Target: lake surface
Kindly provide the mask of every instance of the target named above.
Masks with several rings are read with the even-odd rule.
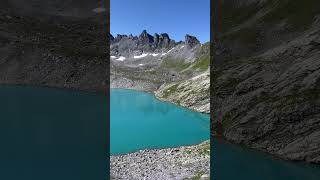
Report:
[[[209,139],[210,124],[208,115],[195,112],[189,110],[175,105],[157,100],[152,94],[138,91],[122,89],[111,89],[110,94],[110,154],[120,154],[132,152],[143,149],[165,148],[196,144]]]
[[[23,87],[19,86],[0,86],[0,180],[20,180],[25,179],[40,180],[75,179],[79,180],[96,179],[105,179],[108,167],[107,126],[108,111],[107,100],[106,96],[76,91],[48,88]]]
[[[213,179],[216,180],[284,180],[320,180],[320,166],[310,165],[302,163],[283,161],[284,160],[274,159],[272,156],[259,152],[228,143],[222,140],[214,139],[211,147],[213,148],[213,155],[211,156]]]

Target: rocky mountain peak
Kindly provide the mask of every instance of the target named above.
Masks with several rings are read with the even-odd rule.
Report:
[[[153,37],[154,39],[154,43],[157,44],[158,44],[159,40],[159,34],[155,33]]]
[[[148,34],[146,30],[143,30],[141,34],[139,36],[139,41],[143,42],[144,43],[153,43],[154,41],[153,36],[149,34]]]
[[[185,41],[186,45],[190,47],[194,47],[195,45],[200,44],[200,41],[194,36],[192,36],[188,34],[186,34],[185,37]]]
[[[137,36],[131,34],[129,35],[125,35],[117,34],[111,42],[111,54],[120,54],[124,55],[132,53],[133,51],[138,52],[156,52],[167,51],[172,48],[179,44],[184,43],[182,42],[176,42],[170,38],[168,33],[155,33],[151,35],[145,30],[143,30],[141,34]],[[190,35],[186,35],[186,39],[185,44],[192,48],[193,47],[200,43],[197,39],[196,37]],[[112,39],[111,36],[113,35],[110,35],[110,39]]]
[[[158,37],[158,43],[157,41],[156,46],[161,47],[168,47],[171,41],[171,39],[170,39],[168,34],[166,33],[161,33]]]
[[[113,41],[114,39],[113,35],[110,33],[109,37],[110,41]]]
[[[129,37],[126,35],[117,34],[117,35],[114,39],[115,42],[117,42],[123,39],[124,38]]]

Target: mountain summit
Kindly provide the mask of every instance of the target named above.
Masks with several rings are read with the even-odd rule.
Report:
[[[170,38],[169,34],[165,33],[159,33],[161,34],[155,33],[153,36],[146,31],[148,30],[143,30],[139,36],[134,36],[131,34],[129,35],[119,34],[115,37],[110,33],[110,44],[111,56],[121,56],[128,57],[136,55],[140,55],[144,53],[154,53],[152,54],[162,53],[162,57],[163,56],[175,49],[178,54],[185,53],[186,57],[190,58],[190,52],[197,48],[201,46],[199,40],[194,36],[186,34],[184,43],[183,41],[177,42]]]

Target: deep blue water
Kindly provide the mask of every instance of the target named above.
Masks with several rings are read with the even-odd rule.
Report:
[[[186,145],[196,144],[209,139],[210,124],[208,115],[195,112],[186,109],[175,105],[157,100],[152,94],[138,91],[122,89],[111,89],[110,96],[110,140],[111,154],[121,154],[149,148],[159,148],[174,147]]]
[[[79,180],[98,179],[105,179],[108,167],[107,126],[107,104],[108,100],[105,96],[92,93],[58,89],[14,86],[0,86],[0,180],[45,180],[68,180],[75,179]]]
[[[222,140],[218,139],[213,139],[212,148],[213,153],[211,157],[212,167],[212,176],[214,180],[320,180],[320,165],[310,165],[303,163],[285,161],[277,159],[269,155],[259,152],[228,143]]]

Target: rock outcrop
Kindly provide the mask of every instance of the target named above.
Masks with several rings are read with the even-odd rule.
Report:
[[[199,40],[195,37],[187,34],[185,37],[185,42],[187,46],[192,48],[193,47],[196,45],[200,44]]]
[[[115,39],[111,44],[111,88],[125,88],[142,90],[156,92],[157,97],[163,100],[172,102],[177,104],[200,112],[209,113],[209,88],[210,84],[209,79],[209,63],[210,65],[209,54],[210,48],[208,43],[201,45],[197,38],[189,35],[186,36],[186,42],[180,43],[175,43],[175,41],[170,39],[168,34],[164,33],[151,36],[145,29],[138,37],[132,36],[130,40],[127,35],[118,35]],[[173,85],[178,87],[176,93],[167,93],[167,89]],[[173,47],[167,47],[173,45]]]
[[[215,46],[216,50],[213,54],[211,90],[212,104],[212,130],[230,141],[267,152],[284,159],[309,162],[320,164],[320,76],[320,47],[318,43],[320,30],[319,11],[319,1],[298,1],[283,1],[273,4],[273,1],[253,1],[249,3],[240,5],[232,1],[225,1],[216,12],[215,17],[220,19],[216,21]],[[234,14],[244,14],[236,18],[227,21]]]
[[[175,42],[174,40],[170,39],[169,35],[166,33],[160,33],[162,34],[155,33],[153,36],[149,34],[146,30],[143,30],[141,34],[139,36],[127,35],[122,35],[118,34],[111,42],[111,55],[119,55],[115,53],[118,52],[122,52],[121,56],[122,55],[126,56],[130,55],[130,54],[129,50],[135,51],[148,52],[162,52],[167,51],[174,47],[179,45],[184,44],[188,47],[192,48],[197,45],[200,45],[200,43],[195,36],[187,35],[185,37],[186,42]]]
[[[210,113],[210,92],[209,94],[210,88],[210,75],[208,70],[202,74],[180,82],[176,82],[167,84],[163,84],[155,93],[156,97],[164,101],[168,101],[184,107],[186,107],[195,111],[205,113]]]
[[[0,83],[5,84],[31,85],[70,88],[93,91],[104,92],[109,83],[107,59],[109,55],[106,44],[108,37],[106,29],[106,16],[101,13],[93,10],[96,8],[104,8],[103,1],[85,1],[81,0],[69,2],[61,1],[56,1],[51,4],[46,1],[7,0],[0,10]]]

